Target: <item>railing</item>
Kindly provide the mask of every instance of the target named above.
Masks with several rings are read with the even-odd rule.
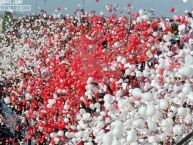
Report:
[[[191,140],[191,139],[193,136],[193,131],[190,133],[178,142],[176,145],[188,145],[188,144]]]

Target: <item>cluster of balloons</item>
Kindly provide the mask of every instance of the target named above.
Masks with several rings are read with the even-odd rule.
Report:
[[[193,60],[191,31],[186,30],[192,26],[191,16],[175,16],[171,21],[161,18],[151,19],[146,11],[141,9],[138,13],[133,15],[132,18],[125,16],[120,17],[113,14],[109,17],[84,14],[76,17],[70,16],[61,17],[61,15],[47,16],[45,13],[37,17],[32,16],[27,18],[22,18],[11,32],[5,33],[1,45],[1,51],[3,55],[0,66],[4,71],[0,72],[1,78],[5,78],[12,81],[12,86],[6,89],[9,95],[4,96],[4,102],[24,116],[29,123],[27,126],[27,133],[23,141],[32,140],[36,143],[59,144],[85,144],[89,145],[98,144],[108,145],[129,144],[140,144],[147,143],[154,144],[174,142],[191,130],[192,115],[188,107],[192,102],[192,90],[191,86],[192,78],[192,66]],[[112,12],[114,5],[108,5],[107,10]],[[174,13],[174,7],[169,10]],[[131,7],[130,3],[127,7]]]

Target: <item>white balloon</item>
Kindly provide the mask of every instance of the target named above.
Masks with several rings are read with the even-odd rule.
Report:
[[[58,144],[60,139],[56,137],[55,139],[54,137],[55,144]]]
[[[156,37],[158,36],[158,32],[153,32],[153,36]]]
[[[170,35],[164,35],[163,38],[166,42],[169,42],[172,38],[172,36]]]
[[[185,66],[181,68],[178,73],[179,73],[179,75],[187,77],[192,77],[193,75],[192,71],[193,73],[193,68],[192,68],[188,66]]]
[[[134,142],[129,145],[139,145],[138,142]]]
[[[122,58],[121,56],[118,56],[116,60],[118,61],[116,62],[121,62]]]
[[[100,14],[102,17],[104,14],[104,12],[101,11]]]
[[[139,10],[139,15],[141,16],[145,15],[145,11],[142,9]]]
[[[105,101],[104,105],[105,109],[110,110],[112,109],[112,105],[111,104],[107,102],[107,104]]]
[[[120,145],[120,143],[115,137],[112,144],[113,145]]]
[[[55,138],[57,134],[55,132],[51,132],[53,133],[50,133],[50,137],[53,138]]]
[[[158,130],[157,129],[157,124],[151,120],[147,120],[147,123],[149,130],[154,131]]]
[[[120,138],[122,136],[123,130],[124,129],[123,122],[119,120],[116,121],[115,121],[111,124],[113,131],[113,133],[115,137]]]
[[[129,144],[136,141],[137,140],[137,136],[135,131],[134,130],[130,130],[129,132],[128,130],[127,137],[127,141]]]
[[[114,97],[109,94],[106,94],[104,97],[105,104],[106,103],[113,103],[114,98],[112,98]]]
[[[180,32],[185,29],[186,25],[185,27],[185,24],[182,24],[178,26],[178,29]]]
[[[148,102],[153,100],[153,94],[149,92],[145,92],[147,93],[144,93],[141,95],[143,100],[145,101],[149,101]]]
[[[114,45],[115,48],[117,48],[121,46],[121,43],[119,42],[115,42]]]
[[[137,17],[137,22],[141,22],[143,20],[141,16],[139,17]]]
[[[93,88],[94,87],[90,84],[89,84],[85,86],[85,89],[88,90],[92,90]]]
[[[31,96],[29,93],[26,93],[25,96],[26,100],[30,100]]]
[[[147,106],[146,115],[150,117],[151,116],[153,116],[156,112],[156,107],[155,109],[154,105],[149,105]]]
[[[140,128],[140,129],[144,128],[145,123],[144,120],[140,119],[138,119],[133,122],[133,127],[136,128]]]
[[[87,81],[87,84],[91,84],[93,82],[93,78],[91,77],[89,77]]]
[[[185,3],[187,3],[189,1],[187,0],[181,0]]]
[[[181,116],[186,116],[186,112],[187,113],[185,108],[184,107],[180,107],[179,109],[178,107],[178,115]]]
[[[61,136],[65,135],[64,134],[64,132],[60,130],[59,132],[58,130],[58,135]]]
[[[10,104],[10,98],[9,97],[6,97],[5,96],[4,101],[6,104]]]
[[[160,135],[159,134],[159,138],[161,141],[165,141],[167,138],[167,134],[163,133]]]
[[[85,143],[85,145],[93,145],[93,143],[92,142],[89,142]]]
[[[134,88],[131,93],[133,97],[140,97],[142,93],[141,89],[137,88]]]
[[[146,55],[150,58],[154,57],[153,56],[153,55],[149,49],[146,53]]]
[[[155,136],[149,136],[148,138],[148,142],[152,144],[156,142],[157,140]]]
[[[169,127],[170,123],[169,125],[169,122],[165,119],[161,121],[161,126],[163,127],[167,127],[165,128]]]
[[[179,135],[182,134],[182,126],[178,124],[173,127],[173,132],[175,135]]]
[[[115,95],[116,98],[120,98],[122,94],[122,91],[120,90],[118,90]]]
[[[83,113],[83,120],[87,121],[88,120],[89,120],[91,115],[89,113],[85,113],[84,115]]]
[[[145,83],[144,88],[145,92],[146,91],[151,88],[151,84],[149,83]]]
[[[52,104],[47,104],[47,108],[51,108],[52,106]]]
[[[112,145],[113,143],[114,136],[112,132],[109,132],[104,134],[102,139],[103,143],[103,145]]]
[[[121,62],[122,64],[126,64],[126,58],[122,58]]]
[[[193,92],[190,92],[187,96],[187,97],[189,101],[193,102]]]
[[[163,109],[164,110],[168,108],[169,104],[167,100],[165,99],[161,100],[160,101],[160,109]]]
[[[147,108],[146,106],[142,106],[139,108],[139,112],[141,116],[144,116],[146,112]]]
[[[55,104],[56,102],[56,100],[54,99],[52,99],[51,104]]]
[[[142,18],[147,21],[148,19],[149,21],[149,16],[147,15],[143,15]]]
[[[185,95],[189,94],[190,90],[191,92],[191,87],[186,85],[185,84],[182,90],[183,94]]]
[[[184,60],[187,65],[192,65],[193,63],[193,57],[191,55],[187,55]]]
[[[173,124],[173,120],[170,118],[166,118],[166,120],[171,127]]]

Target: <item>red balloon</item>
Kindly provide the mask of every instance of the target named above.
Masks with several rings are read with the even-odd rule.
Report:
[[[171,14],[172,13],[175,11],[174,7],[171,7],[170,10]]]
[[[127,6],[130,7],[133,5],[130,3],[128,3]]]

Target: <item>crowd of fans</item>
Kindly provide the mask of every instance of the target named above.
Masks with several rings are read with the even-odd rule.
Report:
[[[44,13],[38,16],[32,16],[20,18],[14,27],[5,33],[1,34],[0,53],[0,78],[2,82],[6,84],[1,87],[1,97],[5,104],[16,113],[17,118],[19,118],[14,129],[14,133],[9,133],[11,140],[8,137],[4,142],[24,143],[30,141],[37,144],[102,145],[132,145],[143,144],[147,145],[151,144],[155,145],[162,144],[169,145],[177,142],[192,131],[192,122],[193,92],[192,88],[193,74],[193,33],[192,28],[193,24],[192,13],[186,12],[184,16],[175,16],[171,19],[161,18],[151,18],[144,10],[140,10],[138,14],[133,14],[132,17],[112,15],[106,18],[103,14],[98,16],[85,13],[74,16],[61,16],[60,14],[52,16],[48,16]],[[4,118],[1,114],[1,124]],[[26,132],[22,130],[26,128]]]

